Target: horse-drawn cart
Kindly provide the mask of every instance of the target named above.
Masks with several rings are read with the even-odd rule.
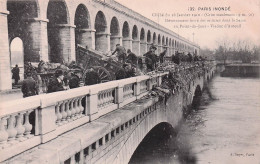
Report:
[[[99,52],[94,50],[90,50],[78,45],[77,47],[76,58],[77,62],[73,62],[69,65],[57,63],[50,63],[42,61],[38,63],[25,63],[25,74],[31,72],[34,78],[37,82],[39,86],[39,92],[47,92],[47,88],[49,81],[55,74],[55,70],[60,69],[65,73],[65,78],[68,82],[73,76],[76,76],[80,81],[81,86],[84,85],[87,72],[92,68],[98,75],[101,83],[110,81],[116,79],[115,73],[120,69],[122,69],[123,64]]]
[[[101,82],[105,82],[113,80],[117,79],[116,78],[115,73],[120,69],[122,69],[123,65],[123,64],[106,55],[105,55],[98,51],[87,49],[79,45],[77,47],[77,55],[76,57],[79,65],[83,66],[84,70],[84,76],[86,75],[86,71],[88,71],[88,69],[92,67],[97,74],[98,74],[101,81]]]

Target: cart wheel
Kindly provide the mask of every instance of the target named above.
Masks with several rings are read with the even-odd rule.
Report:
[[[110,75],[109,71],[108,71],[103,67],[99,66],[95,66],[94,69],[98,74],[101,81],[101,83],[111,81],[112,79],[111,75]]]

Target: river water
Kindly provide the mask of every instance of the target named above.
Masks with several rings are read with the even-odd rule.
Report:
[[[213,98],[210,98],[208,92],[203,92],[201,105],[198,110],[193,110],[189,116],[180,123],[180,126],[172,132],[164,133],[160,131],[167,131],[167,127],[161,127],[156,130],[150,135],[143,140],[132,157],[130,163],[155,164],[175,164],[260,164],[260,79],[252,78],[231,78],[216,76],[209,84],[209,88]]]

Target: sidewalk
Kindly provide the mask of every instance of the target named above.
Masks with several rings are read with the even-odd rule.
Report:
[[[13,89],[4,91],[0,91],[0,103],[2,102],[14,100],[16,99],[23,98],[23,95],[20,88],[17,88]]]

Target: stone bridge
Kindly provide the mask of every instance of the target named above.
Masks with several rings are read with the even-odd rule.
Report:
[[[168,50],[168,55],[173,55],[176,51],[183,52],[199,53],[199,47],[193,43],[170,30],[163,27],[113,0],[107,0],[103,1],[99,0],[30,0],[26,1],[10,0],[0,0],[0,60],[1,64],[0,71],[0,91],[5,90],[12,89],[11,84],[11,68],[16,64],[20,65],[21,73],[21,78],[23,78],[23,62],[38,62],[42,60],[49,62],[55,63],[76,61],[78,58],[75,53],[76,45],[86,46],[92,49],[108,53],[115,48],[115,44],[121,44],[127,49],[132,50],[136,55],[141,55],[148,51],[150,45],[153,44],[158,47],[157,53],[161,53],[166,47]],[[17,54],[17,49],[22,50],[21,54]]]
[[[198,100],[204,86],[213,76],[216,66],[211,62],[204,62],[202,65],[201,62],[187,66],[181,66],[175,70],[176,75],[193,77],[188,79],[185,85],[168,93],[170,96],[166,97],[150,94],[152,89],[156,88],[161,91],[160,85],[169,77],[168,72],[158,73],[148,76],[141,76],[99,84],[91,86],[87,86],[65,91],[35,96],[1,104],[0,111],[1,124],[0,135],[0,160],[4,163],[63,163],[67,164],[80,163],[116,163],[120,164],[124,163],[128,163],[135,150],[150,130],[160,123],[166,123],[175,128],[183,117],[184,111]]]

